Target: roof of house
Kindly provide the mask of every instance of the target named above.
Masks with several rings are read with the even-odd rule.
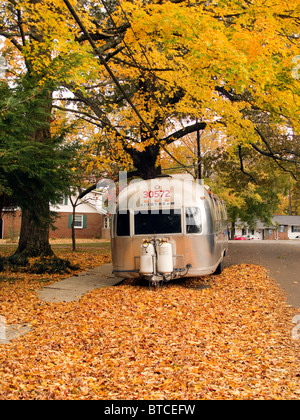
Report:
[[[298,226],[300,226],[300,216],[279,215],[274,215],[272,219],[272,224],[269,225],[260,221],[260,220],[257,221],[256,226],[257,229],[272,228],[276,227],[276,225]],[[240,225],[247,226],[247,223],[242,223],[241,220],[237,220],[237,225]]]
[[[277,223],[281,225],[300,225],[300,216],[279,215],[278,215],[275,215],[273,218],[273,222],[274,224]]]

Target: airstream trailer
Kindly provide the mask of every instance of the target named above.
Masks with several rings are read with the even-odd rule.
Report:
[[[225,204],[222,200],[208,190],[210,189],[194,181],[192,176],[179,174],[169,176],[162,176],[146,181],[132,182],[119,194],[115,211],[112,219],[111,234],[113,271],[117,277],[128,278],[144,278],[153,283],[168,281],[180,277],[196,277],[214,273],[221,273],[223,260],[228,248],[227,214]]]

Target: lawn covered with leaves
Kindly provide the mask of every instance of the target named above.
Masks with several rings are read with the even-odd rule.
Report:
[[[299,343],[291,338],[292,319],[296,312],[287,306],[280,290],[263,268],[252,265],[241,265],[226,268],[222,275],[206,277],[201,279],[186,279],[155,290],[128,280],[119,286],[96,290],[85,295],[80,301],[67,303],[47,303],[38,299],[36,291],[50,281],[57,281],[63,275],[47,275],[8,273],[2,273],[0,279],[0,315],[5,316],[8,323],[29,323],[33,327],[31,332],[5,345],[0,345],[0,399],[169,399],[300,399],[300,371],[298,355]],[[69,258],[71,262],[80,266],[81,270],[108,262],[110,258],[108,247],[85,246],[75,253],[57,247],[56,254],[62,258]]]

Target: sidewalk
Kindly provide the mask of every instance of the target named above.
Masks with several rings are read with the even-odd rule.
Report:
[[[40,290],[38,293],[40,299],[47,302],[69,302],[78,300],[85,294],[95,289],[113,286],[119,283],[121,279],[115,277],[112,273],[112,264],[107,264],[88,270],[80,274],[57,282]]]
[[[120,283],[121,278],[116,278],[112,273],[112,264],[106,264],[99,267],[94,268],[81,273],[77,276],[73,276],[57,282],[40,290],[37,294],[40,299],[46,302],[53,302],[57,303],[64,302],[69,302],[78,300],[85,294],[95,289],[113,286]],[[19,337],[31,331],[31,324],[19,324],[5,325],[0,322],[0,344],[8,344],[11,340]]]

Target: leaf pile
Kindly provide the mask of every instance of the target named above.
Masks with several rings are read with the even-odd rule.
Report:
[[[0,262],[0,272],[2,271],[9,270],[13,272],[19,272],[39,274],[45,274],[43,273],[52,274],[60,274],[71,273],[71,272],[79,269],[81,267],[72,265],[69,260],[63,259],[56,256],[47,256],[36,258],[21,257],[13,255],[6,258],[1,257]]]
[[[21,307],[11,301],[11,308],[17,315],[10,317],[25,320],[33,326],[32,332],[0,348],[0,399],[232,399],[299,399],[300,393],[299,381],[300,371],[296,343],[291,337],[293,311],[286,306],[283,296],[275,283],[267,275],[263,268],[252,265],[240,265],[225,269],[222,275],[200,279],[187,279],[156,290],[141,286],[134,281],[127,281],[121,286],[96,290],[86,295],[79,302],[63,303],[46,303],[33,298],[24,315]],[[34,291],[27,290],[24,301],[34,295]],[[12,292],[10,299],[15,300]]]
[[[36,291],[44,287],[69,276],[65,273],[62,274],[57,272],[53,274],[46,273],[40,274],[12,270],[7,270],[3,273],[0,273],[0,315],[5,317],[8,324],[19,323],[29,323],[34,319],[35,311],[35,307],[41,305],[41,303],[37,296]],[[72,275],[76,275],[83,271],[102,265],[111,261],[110,251],[89,248],[83,252],[77,252],[65,251],[57,252],[57,256],[62,259],[69,261],[72,266],[77,266],[78,270],[72,271]],[[30,262],[33,267],[36,259],[32,258]],[[3,255],[6,251],[1,250]]]

